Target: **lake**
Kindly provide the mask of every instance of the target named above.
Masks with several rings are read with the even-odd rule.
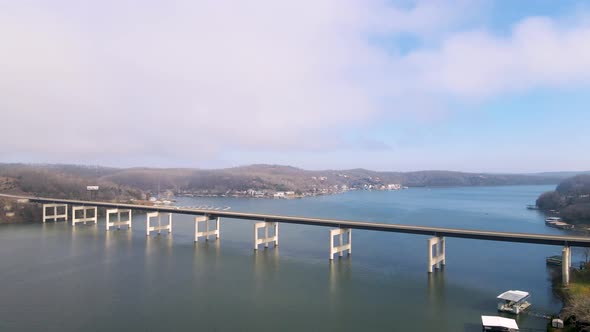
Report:
[[[508,289],[530,291],[533,312],[556,313],[562,304],[551,292],[551,269],[546,266],[544,257],[561,253],[561,247],[447,238],[446,268],[431,274],[427,273],[427,236],[352,230],[353,255],[328,262],[329,229],[325,227],[279,224],[280,247],[253,251],[253,221],[221,219],[221,240],[193,242],[193,217],[174,214],[173,234],[145,236],[145,215],[135,214],[132,230],[105,231],[103,218],[97,225],[71,225],[61,222],[0,225],[0,331],[128,331],[132,330],[223,331],[481,331],[480,315],[497,315],[495,296]],[[230,206],[232,211],[270,213],[404,224],[550,234],[564,234],[561,230],[546,227],[542,213],[525,209],[544,191],[553,190],[555,186],[504,186],[498,187],[414,188],[398,191],[353,191],[338,195],[289,200],[274,200],[235,198],[178,198],[178,206],[211,205],[221,207]],[[545,320],[522,314],[517,320],[521,327],[544,330]],[[574,262],[581,259],[581,252],[574,250]]]

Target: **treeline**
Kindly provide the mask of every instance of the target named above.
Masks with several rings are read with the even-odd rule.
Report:
[[[107,181],[102,179],[105,169],[98,171],[92,168],[79,166],[62,166],[58,167],[51,165],[44,166],[40,165],[0,164],[0,178],[4,178],[4,183],[10,183],[2,187],[3,192],[16,193],[26,193],[34,196],[79,199],[88,197],[87,185],[97,185],[101,187],[98,193],[100,199],[109,200],[136,198],[141,198],[142,194],[141,190]]]
[[[537,199],[536,204],[540,209],[548,211],[553,210],[559,213],[562,219],[573,224],[590,224],[590,174],[584,174],[563,180],[556,188],[556,190],[544,193]]]
[[[373,185],[400,184],[411,187],[436,186],[479,186],[502,185],[549,184],[557,183],[560,179],[553,176],[502,174],[469,173],[446,171],[392,172],[379,172],[362,169],[340,170],[310,171],[288,166],[272,165],[251,165],[241,167],[213,170],[185,169],[157,169],[141,168],[123,169],[104,176],[103,178],[116,183],[138,188],[147,191],[155,191],[158,187],[162,190],[183,191],[199,190],[220,193],[230,190],[237,190],[241,191],[250,189],[259,190],[267,189],[281,191],[288,190],[308,192],[313,190],[344,186],[358,188]]]
[[[107,181],[153,193],[168,190],[173,192],[196,191],[215,193],[224,193],[228,191],[245,191],[249,189],[260,190],[292,190],[305,183],[306,179],[297,176],[293,178],[287,174],[275,177],[271,174],[258,174],[247,172],[241,172],[234,169],[214,170],[165,169],[131,168],[133,169],[123,169],[116,173],[105,175],[102,179]]]
[[[89,197],[86,187],[90,185],[101,186],[96,199],[103,200],[128,200],[132,198],[139,199],[166,191],[174,193],[222,194],[230,192],[245,192],[250,190],[270,192],[277,191],[293,191],[297,193],[332,193],[352,189],[376,189],[385,187],[390,184],[398,184],[411,187],[432,186],[477,186],[500,185],[543,184],[560,182],[555,176],[545,175],[493,174],[443,171],[397,172],[380,172],[361,169],[311,171],[289,166],[273,165],[255,165],[213,170],[189,169],[119,168],[71,165],[12,164],[0,164],[0,192],[61,198],[84,199]],[[553,205],[563,208],[562,197],[547,196],[542,199],[547,201],[546,206]],[[565,182],[561,185],[569,191],[581,190],[576,182],[571,184]],[[571,208],[572,215],[584,214],[577,206]]]
[[[89,199],[88,185],[99,185],[100,189],[94,199],[110,201],[127,201],[131,199],[140,199],[145,197],[144,193],[138,189],[114,183],[103,179],[104,176],[111,173],[113,169],[80,166],[58,165],[34,165],[12,164],[0,164],[0,192],[19,195],[73,199]],[[0,199],[0,222],[16,222],[40,220],[41,209],[33,204],[20,204],[10,199]]]
[[[223,193],[228,191],[263,190],[310,192],[323,189],[344,187],[361,189],[379,185],[398,184],[411,187],[436,186],[480,186],[503,185],[544,184],[558,183],[560,179],[554,176],[534,175],[472,173],[445,171],[388,172],[380,172],[362,169],[310,171],[288,166],[274,165],[254,165],[214,170],[182,169],[130,168],[125,169],[71,165],[46,165],[0,164],[0,176],[16,180],[17,190],[38,195],[55,195],[59,197],[75,198],[85,194],[86,185],[100,185],[102,198],[111,199],[122,196],[136,197],[140,191],[153,193],[168,190],[173,192],[196,191],[215,193]]]

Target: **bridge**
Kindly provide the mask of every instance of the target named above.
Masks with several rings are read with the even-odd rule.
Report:
[[[409,225],[319,218],[238,212],[163,206],[151,206],[134,204],[21,196],[0,194],[0,197],[35,203],[43,204],[43,222],[50,220],[68,220],[68,206],[72,206],[72,225],[81,222],[97,222],[97,211],[98,207],[106,209],[106,230],[113,226],[132,228],[131,219],[132,211],[146,211],[146,236],[155,231],[159,233],[164,230],[172,233],[172,214],[194,215],[195,243],[203,236],[207,241],[210,236],[220,237],[220,218],[227,218],[260,221],[254,225],[254,249],[257,250],[259,245],[264,244],[267,248],[269,243],[278,246],[278,223],[284,223],[331,227],[329,257],[331,261],[336,253],[341,257],[345,251],[349,255],[352,250],[352,229],[413,234],[432,236],[428,241],[428,272],[432,273],[434,268],[438,269],[445,264],[445,237],[456,238],[563,246],[562,255],[562,278],[564,284],[568,284],[571,264],[571,247],[590,247],[590,237],[490,231]],[[205,231],[199,231],[199,224],[204,224]],[[152,218],[157,218],[157,225],[152,226]],[[116,221],[111,222],[111,215],[117,215]],[[168,219],[162,226],[162,216]],[[126,219],[121,221],[121,215],[127,215]],[[210,221],[214,221],[213,227],[210,231]],[[264,235],[260,236],[260,229],[264,229]],[[337,235],[338,244],[333,243]],[[270,228],[272,235],[268,236]],[[88,216],[89,211],[93,212]]]

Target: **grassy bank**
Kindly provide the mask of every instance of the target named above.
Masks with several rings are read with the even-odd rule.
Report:
[[[590,325],[590,264],[586,264],[585,268],[572,270],[570,283],[567,287],[559,286],[557,282],[554,287],[557,287],[556,291],[561,297],[564,303],[564,307],[559,316],[563,319],[566,324],[566,329],[549,329],[549,331],[581,331],[584,326]]]

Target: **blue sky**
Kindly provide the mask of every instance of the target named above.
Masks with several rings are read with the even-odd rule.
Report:
[[[4,51],[0,56],[0,111],[4,119],[0,133],[0,162],[50,162],[134,166],[219,168],[256,163],[286,164],[311,169],[363,168],[402,171],[432,169],[496,172],[530,172],[590,169],[590,137],[588,133],[590,90],[590,6],[584,1],[335,1],[258,1],[253,3],[209,1],[61,1],[0,2],[0,38]]]

